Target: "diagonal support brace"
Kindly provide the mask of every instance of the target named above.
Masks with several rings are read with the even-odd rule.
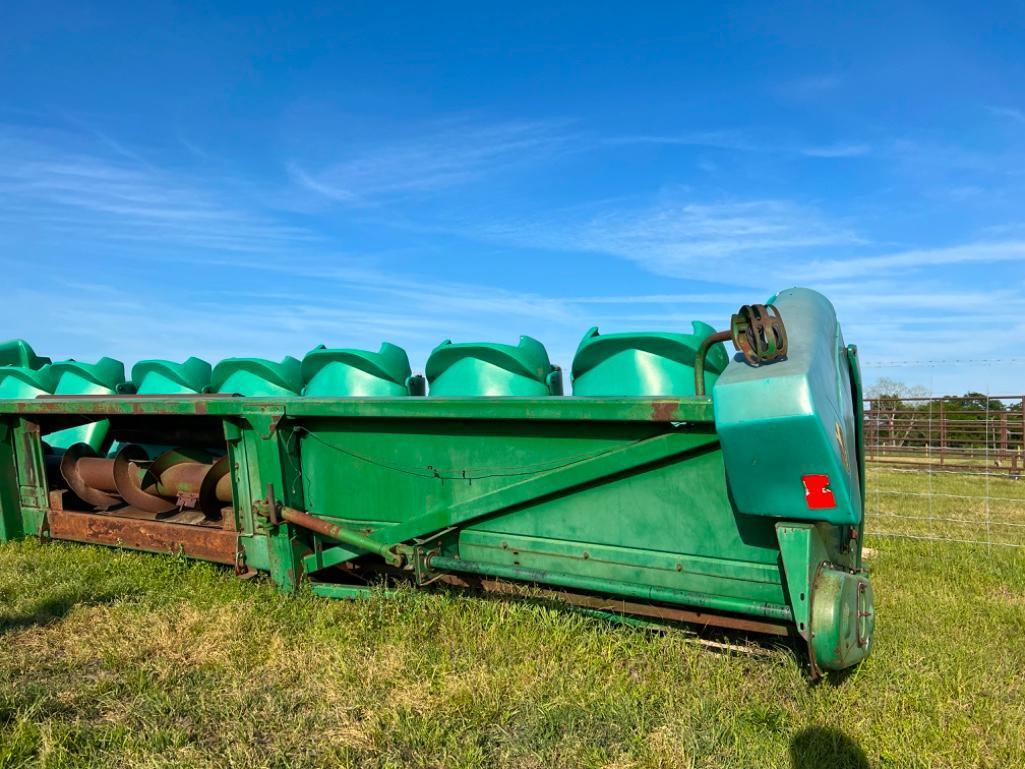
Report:
[[[356,535],[381,546],[395,546],[412,539],[422,537],[443,529],[464,525],[514,506],[532,501],[682,454],[703,449],[718,442],[715,433],[674,430],[639,441],[620,446],[581,461],[537,473],[529,478],[478,496],[432,510],[403,522],[379,529],[368,535]],[[307,557],[307,570],[313,571],[341,564],[370,551],[366,545],[335,548]]]

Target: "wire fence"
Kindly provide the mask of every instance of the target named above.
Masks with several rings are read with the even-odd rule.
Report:
[[[878,536],[979,544],[1004,547],[1025,547],[1025,395],[999,396],[973,394],[957,397],[913,397],[883,396],[866,399],[864,424],[867,492],[867,533]]]

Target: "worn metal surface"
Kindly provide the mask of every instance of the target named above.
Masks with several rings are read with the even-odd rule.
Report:
[[[189,557],[230,565],[236,562],[236,532],[218,528],[123,517],[131,511],[122,512],[117,515],[79,512],[51,509],[47,516],[49,536],[54,539],[119,546],[157,553],[180,553]]]
[[[198,500],[198,507],[208,519],[215,520],[223,518],[223,509],[232,504],[232,483],[230,473],[229,457],[226,455],[215,461],[203,477],[200,486]]]
[[[455,586],[504,595],[542,598],[611,614],[620,614],[686,623],[704,627],[712,627],[785,637],[790,634],[790,626],[784,622],[777,623],[721,614],[687,610],[673,607],[566,591],[552,590],[535,587],[526,590],[523,584],[465,574],[449,573],[436,576],[436,581]]]
[[[593,420],[610,421],[713,422],[713,407],[707,400],[694,398],[573,397],[567,398],[537,398],[515,397],[482,400],[478,398],[290,398],[243,398],[230,396],[201,395],[197,396],[147,396],[44,398],[28,400],[0,400],[0,413],[61,417],[71,415],[192,415],[235,416],[264,414],[293,416],[299,418],[323,416],[336,418],[425,420],[450,419],[485,421],[498,419],[559,421]]]
[[[706,359],[710,351],[715,345],[731,339],[732,335],[730,331],[721,331],[710,335],[703,340],[698,348],[694,360],[694,389],[697,396],[705,396],[705,369]]]
[[[730,330],[718,332],[705,338],[695,356],[695,394],[702,397],[705,393],[705,379],[704,372],[706,358],[713,346],[719,343],[732,340],[735,347],[744,357],[748,364],[756,366],[778,360],[786,356],[788,348],[787,334],[779,309],[773,305],[743,305],[732,317]]]
[[[394,545],[384,545],[356,532],[348,530],[338,525],[290,507],[285,506],[279,511],[282,519],[327,538],[340,542],[366,552],[381,556],[389,565],[400,567],[405,563],[402,555],[396,551]]]
[[[755,366],[780,359],[787,355],[788,345],[786,329],[779,308],[773,304],[767,305],[755,304],[743,306],[731,319],[731,335],[735,345],[749,364]]]
[[[70,489],[82,500],[101,511],[126,504],[136,509],[159,515],[199,507],[211,519],[220,519],[223,506],[232,501],[230,481],[226,457],[216,461],[205,451],[175,449],[167,451],[151,461],[145,448],[132,444],[122,444],[114,458],[100,457],[86,444],[74,444],[60,458],[60,473]]]
[[[557,572],[552,570],[543,570],[504,566],[491,563],[487,564],[435,554],[427,560],[428,568],[443,571],[452,571],[495,576],[538,584],[548,584],[580,590],[606,592],[652,601],[659,601],[705,608],[716,611],[745,614],[785,621],[793,620],[791,608],[786,605],[666,588],[659,586],[616,582],[603,578],[594,578]]]
[[[98,457],[91,447],[84,443],[77,443],[68,448],[61,457],[59,467],[60,473],[70,488],[80,499],[102,511],[122,503],[121,498],[115,494],[116,485],[113,473],[113,461]]]

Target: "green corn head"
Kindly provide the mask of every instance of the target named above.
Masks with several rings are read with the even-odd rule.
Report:
[[[126,383],[120,361],[49,363],[21,341],[0,345],[0,540],[34,536],[175,553],[225,564],[240,573],[265,572],[282,590],[293,591],[306,580],[319,595],[344,597],[362,594],[369,580],[448,583],[503,591],[512,581],[537,584],[588,610],[698,623],[792,637],[807,649],[812,670],[848,668],[869,654],[873,625],[872,591],[861,562],[864,493],[860,378],[855,348],[845,346],[831,304],[815,291],[791,289],[735,315],[730,332],[695,323],[690,333],[585,334],[571,367],[573,395],[563,396],[562,373],[538,341],[523,336],[517,345],[443,342],[429,357],[423,377],[414,374],[404,350],[386,343],[377,352],[316,347],[302,361],[231,358],[212,367],[202,360],[139,362]]]

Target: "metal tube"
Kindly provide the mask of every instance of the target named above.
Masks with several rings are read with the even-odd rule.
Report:
[[[113,459],[84,456],[77,460],[78,471],[83,482],[90,487],[105,492],[115,492],[116,488],[113,475]]]
[[[230,474],[226,474],[217,481],[215,488],[215,496],[218,501],[228,503],[233,502],[232,493],[232,480]]]
[[[617,595],[621,595],[648,600],[699,607],[712,610],[758,616],[793,622],[793,614],[790,606],[707,594],[655,586],[647,586],[582,576],[563,574],[541,570],[474,562],[440,555],[431,555],[427,562],[428,568],[444,571],[455,571],[494,576],[517,580]]]
[[[205,475],[210,471],[212,465],[193,462],[181,462],[169,467],[158,475],[153,491],[158,495],[175,499],[180,494],[198,495]]]
[[[404,557],[392,549],[394,546],[381,543],[363,535],[307,513],[287,506],[281,508],[281,519],[311,531],[327,538],[332,539],[360,550],[376,554],[383,558],[390,565],[396,567],[402,567],[404,563]]]
[[[694,365],[695,377],[695,396],[705,396],[704,370],[706,357],[709,351],[714,344],[726,341],[732,340],[732,332],[729,330],[718,332],[708,336],[702,341],[696,353]]]

